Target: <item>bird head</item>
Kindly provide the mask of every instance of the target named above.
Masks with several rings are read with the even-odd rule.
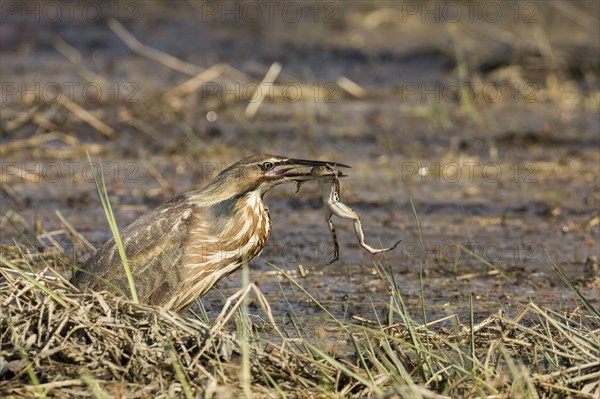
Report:
[[[229,191],[234,195],[257,190],[262,195],[275,186],[283,183],[300,182],[317,179],[319,176],[311,172],[312,168],[329,166],[332,174],[342,175],[336,168],[349,168],[349,166],[334,162],[298,159],[265,154],[245,158],[226,169],[216,177],[211,185],[219,186],[221,189]]]

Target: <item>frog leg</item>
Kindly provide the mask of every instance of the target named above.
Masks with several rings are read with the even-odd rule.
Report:
[[[390,247],[386,248],[377,249],[373,248],[367,244],[364,239],[364,231],[360,219],[357,217],[354,221],[354,229],[358,239],[360,246],[372,254],[377,254],[389,251],[395,248],[403,240],[400,240]]]
[[[331,264],[339,260],[339,246],[336,231],[333,223],[331,219],[332,215],[333,215],[331,211],[328,207],[325,207],[324,212],[326,221],[330,230],[331,235],[334,247],[333,258],[325,263],[328,265]]]

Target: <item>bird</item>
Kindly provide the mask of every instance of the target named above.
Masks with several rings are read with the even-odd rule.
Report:
[[[219,281],[259,255],[266,244],[271,232],[271,221],[268,208],[263,200],[263,195],[274,187],[284,183],[298,183],[318,178],[311,172],[311,168],[332,165],[339,167],[350,167],[341,163],[299,159],[265,154],[247,157],[225,169],[202,188],[181,194],[143,215],[123,229],[120,235],[133,278],[138,301],[178,312],[184,311],[198,298],[205,294]],[[74,275],[74,284],[82,291],[112,291],[132,297],[127,276],[114,237],[99,248]]]

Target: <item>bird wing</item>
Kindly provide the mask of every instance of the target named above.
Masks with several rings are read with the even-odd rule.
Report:
[[[123,230],[120,235],[135,283],[138,296],[141,302],[159,304],[167,291],[180,284],[182,278],[178,268],[183,252],[183,244],[188,232],[194,206],[189,203],[184,196],[180,196],[143,215]],[[110,239],[86,263],[76,277],[76,284],[83,289],[121,291],[130,296],[130,290],[125,270],[114,239]]]

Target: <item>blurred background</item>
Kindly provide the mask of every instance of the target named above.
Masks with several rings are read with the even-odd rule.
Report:
[[[376,260],[393,273],[409,305],[418,303],[419,264],[423,261],[430,311],[436,314],[467,307],[467,294],[474,292],[477,303],[476,314],[486,315],[505,304],[526,303],[532,295],[551,304],[573,301],[549,267],[547,255],[553,256],[587,296],[597,299],[599,227],[599,145],[600,3],[593,1],[350,1],[193,1],[1,2],[1,210],[0,235],[5,253],[20,242],[33,260],[38,250],[60,265],[82,261],[111,235],[92,177],[101,164],[118,223],[122,228],[149,209],[181,192],[201,187],[223,168],[248,155],[263,153],[338,161],[354,167],[342,183],[342,199],[361,215],[369,244],[386,246],[402,238],[398,249],[374,260],[358,247],[350,222],[336,221],[341,248],[340,262],[324,266],[332,248],[316,184],[306,184],[297,195],[293,186],[281,186],[266,195],[274,226],[268,248],[251,264],[251,276],[280,316],[287,307],[285,293],[300,317],[320,312],[267,264],[271,262],[288,271],[335,313],[360,314],[385,305],[388,291],[372,264]],[[237,272],[202,300],[212,309],[241,285]],[[421,247],[415,213],[419,219],[423,243]]]

